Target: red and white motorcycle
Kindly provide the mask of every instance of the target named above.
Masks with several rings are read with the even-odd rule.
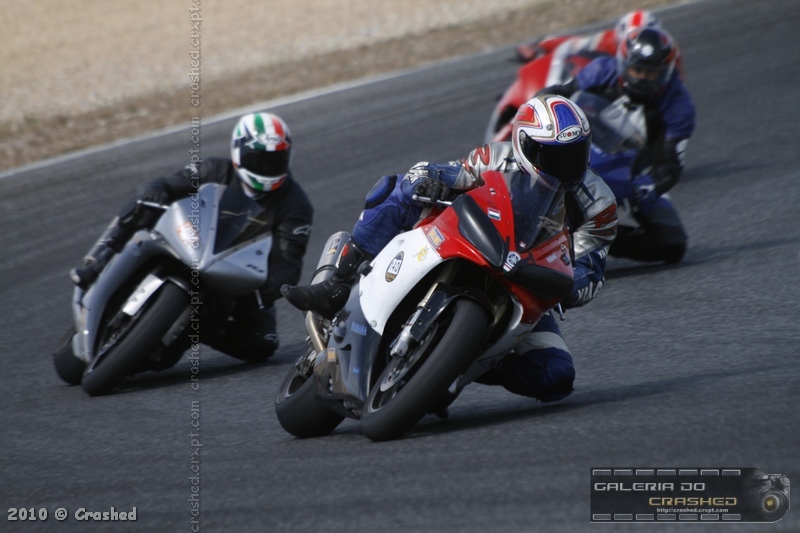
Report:
[[[439,206],[413,230],[398,235],[368,264],[363,265],[344,308],[329,322],[311,311],[305,315],[309,343],[283,381],[276,399],[276,414],[285,431],[302,439],[330,434],[345,417],[360,419],[363,433],[375,441],[398,438],[495,364],[551,309],[572,291],[573,281],[569,235],[565,228],[563,194],[557,183],[519,173],[486,172],[483,185]],[[348,234],[342,231],[332,236],[326,244],[312,284],[328,278]]]

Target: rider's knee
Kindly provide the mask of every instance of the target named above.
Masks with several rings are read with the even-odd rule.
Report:
[[[657,234],[657,238],[663,261],[667,263],[678,263],[683,257],[687,249],[688,237],[684,230],[681,226],[667,226],[658,229]]]

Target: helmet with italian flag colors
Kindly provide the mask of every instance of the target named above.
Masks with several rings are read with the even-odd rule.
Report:
[[[231,158],[238,176],[243,183],[255,191],[264,192],[275,190],[284,182],[289,170],[292,144],[290,130],[284,121],[276,115],[265,112],[243,115],[232,132]]]

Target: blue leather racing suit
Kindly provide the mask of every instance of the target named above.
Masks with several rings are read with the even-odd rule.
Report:
[[[620,205],[624,199],[631,199],[634,217],[640,225],[638,229],[622,228],[610,251],[611,255],[642,261],[663,261],[671,263],[681,260],[686,250],[688,238],[673,203],[665,193],[675,186],[681,176],[688,141],[695,128],[695,108],[689,93],[676,70],[662,88],[650,98],[644,99],[631,98],[632,104],[643,106],[647,132],[645,144],[634,165],[630,182],[610,184]],[[548,93],[570,97],[578,90],[597,94],[612,101],[626,94],[619,80],[617,59],[613,57],[601,57],[588,64],[570,82],[541,89],[539,94]]]
[[[563,302],[564,307],[579,307],[591,301],[604,284],[607,252],[615,237],[617,222],[614,195],[601,178],[589,169],[580,185],[566,195],[567,218],[573,240],[575,285],[572,295]],[[482,376],[478,381],[486,384],[501,385],[513,393],[533,397],[545,402],[563,399],[572,392],[575,373],[572,357],[562,337],[553,313],[548,313],[499,365]],[[352,232],[353,241],[373,257],[397,234],[412,228],[429,213],[430,208],[414,201],[412,197],[417,183],[410,174],[383,176],[367,195],[365,206]],[[511,143],[488,143],[472,151],[465,159],[444,164],[418,163],[412,170],[427,167],[429,176],[437,176],[451,189],[466,190],[482,184],[481,174],[486,171],[521,172],[514,158]]]

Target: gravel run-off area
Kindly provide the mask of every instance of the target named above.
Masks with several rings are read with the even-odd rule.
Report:
[[[65,153],[169,126],[187,124],[193,115],[206,117],[294,93],[508,45],[572,27],[614,19],[629,10],[681,3],[671,0],[408,0],[380,3],[368,0],[296,0],[292,2],[247,2],[240,0],[221,2],[145,0],[123,3],[100,0],[64,0],[56,4],[43,0],[25,2],[14,0],[0,4],[0,49],[2,69],[0,83],[0,171]]]

